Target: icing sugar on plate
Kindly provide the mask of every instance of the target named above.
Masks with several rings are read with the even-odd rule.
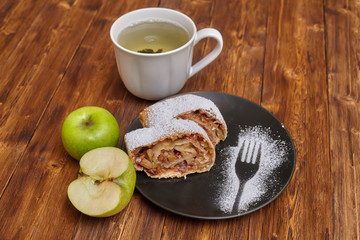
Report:
[[[237,146],[230,146],[223,149],[221,153],[226,160],[222,162],[220,173],[219,182],[216,184],[220,184],[214,201],[223,212],[230,213],[235,208],[239,213],[248,211],[248,209],[258,202],[272,194],[270,191],[278,182],[277,178],[272,173],[286,160],[288,148],[285,142],[281,140],[277,140],[272,138],[270,129],[259,126],[247,127],[239,131]],[[261,156],[259,169],[253,177],[244,183],[239,182],[238,178],[235,172],[235,165],[241,145],[244,141],[260,143],[261,145]],[[244,184],[243,189],[238,206],[234,206],[234,203],[240,184]]]

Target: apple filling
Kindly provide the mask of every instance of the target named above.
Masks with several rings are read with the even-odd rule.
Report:
[[[199,110],[187,112],[181,114],[176,117],[177,118],[185,119],[194,121],[204,129],[208,135],[208,136],[213,144],[215,145],[226,138],[226,131],[223,124],[216,119],[212,117],[207,113],[200,109]]]
[[[206,171],[211,163],[211,158],[213,154],[211,151],[213,151],[208,142],[204,141],[203,137],[196,135],[187,135],[182,138],[173,139],[170,137],[156,142],[150,146],[143,146],[138,148],[134,151],[136,158],[135,163],[138,167],[142,168],[150,175],[154,177],[168,173],[166,172],[179,173],[176,175],[185,175],[189,173],[200,172]]]

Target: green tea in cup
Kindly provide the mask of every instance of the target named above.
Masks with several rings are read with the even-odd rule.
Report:
[[[184,28],[177,24],[165,21],[155,20],[150,21],[142,22],[134,24],[126,28],[121,31],[118,37],[118,43],[125,48],[132,51],[142,53],[159,53],[171,51],[180,47],[187,43],[190,39],[189,34]]]

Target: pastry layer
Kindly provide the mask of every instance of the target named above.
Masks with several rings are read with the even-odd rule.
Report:
[[[187,119],[195,122],[201,126],[205,130],[211,141],[215,145],[226,138],[227,134],[227,126],[218,108],[211,100],[192,94],[186,94],[160,101],[143,110],[139,115],[139,119],[144,127],[150,127],[161,124],[174,118],[181,119]]]
[[[183,177],[192,173],[199,173],[209,171],[213,165],[215,160],[215,152],[214,147],[204,130],[195,123],[188,120],[179,120],[175,119],[160,125],[154,126],[150,128],[141,128],[125,134],[125,141],[128,153],[136,169],[145,171],[147,175],[153,178],[164,178]]]

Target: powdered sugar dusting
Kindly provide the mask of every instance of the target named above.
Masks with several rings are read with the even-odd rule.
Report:
[[[129,150],[133,150],[138,147],[142,146],[146,146],[151,144],[156,141],[162,138],[165,138],[173,134],[178,133],[200,133],[205,138],[210,141],[204,129],[194,122],[189,120],[175,119],[170,120],[172,121],[163,122],[159,125],[156,125],[150,128],[143,128],[137,129],[126,134],[125,135],[125,139],[126,145]]]
[[[152,105],[147,108],[149,116],[149,126],[153,126],[173,118],[182,113],[191,111],[195,111],[201,109],[206,111],[213,116],[219,120],[225,122],[219,110],[215,104],[210,100],[196,95],[190,94],[185,94],[179,96],[160,101]]]
[[[255,203],[267,197],[271,192],[271,188],[279,184],[278,179],[274,177],[274,171],[279,168],[286,158],[289,149],[285,142],[281,140],[273,139],[270,129],[259,126],[249,127],[241,130],[238,136],[238,142],[237,146],[231,146],[224,149],[221,153],[222,157],[228,160],[222,162],[221,171],[221,181],[217,184],[220,184],[215,200],[220,210],[226,213],[230,213],[235,209],[237,213],[245,212]],[[259,169],[253,177],[245,183],[240,183],[235,172],[235,165],[241,146],[244,141],[248,142],[259,143],[261,144],[261,156]],[[234,206],[235,199],[239,188],[242,184],[244,188],[241,195],[240,201],[238,206]]]

